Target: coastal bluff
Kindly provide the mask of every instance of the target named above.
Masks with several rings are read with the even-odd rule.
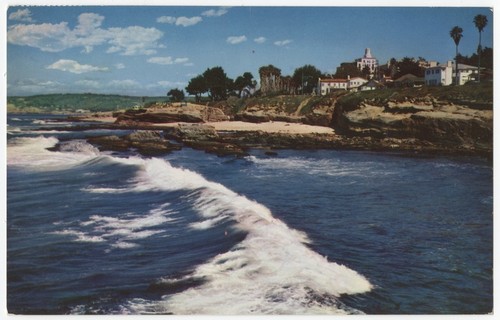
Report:
[[[177,134],[172,134],[172,129],[168,129],[169,135],[179,142],[202,148],[204,142],[222,142],[240,146],[228,148],[241,155],[247,147],[291,148],[334,148],[349,149],[407,151],[418,153],[478,155],[491,157],[493,149],[493,97],[491,84],[454,87],[430,87],[387,89],[367,92],[353,92],[339,91],[327,96],[303,96],[281,95],[270,97],[253,97],[244,99],[230,98],[224,101],[209,103],[205,105],[188,103],[157,104],[147,109],[131,110],[113,115],[116,119],[115,124],[130,127],[179,123],[206,124],[225,122],[235,124],[229,128],[214,129],[212,135],[184,138],[182,131],[191,130],[191,126],[177,127]],[[281,123],[327,127],[333,130],[329,133],[316,133],[306,136],[283,130],[272,132],[266,129],[237,129],[243,123],[266,124],[272,126]],[[227,152],[215,152],[223,154]]]

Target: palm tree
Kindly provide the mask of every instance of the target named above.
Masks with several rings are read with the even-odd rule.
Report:
[[[456,80],[455,84],[457,85],[459,84],[458,65],[458,46],[462,37],[463,37],[463,33],[462,35],[463,29],[458,26],[454,26],[450,32],[450,35],[456,45],[455,67]]]
[[[478,53],[478,83],[480,80],[480,60],[482,48],[481,43],[481,34],[488,22],[487,17],[484,15],[479,14],[475,16],[473,21],[475,25],[479,32],[479,43],[477,51]]]

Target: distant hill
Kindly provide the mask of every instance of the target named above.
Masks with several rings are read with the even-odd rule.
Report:
[[[15,96],[7,97],[7,112],[23,112],[46,113],[60,112],[63,113],[75,112],[78,110],[85,110],[93,112],[118,110],[131,108],[137,105],[142,106],[149,103],[156,102],[164,102],[169,100],[167,96],[161,97],[141,97],[133,96],[111,95],[85,93],[83,94],[52,94],[28,96]]]

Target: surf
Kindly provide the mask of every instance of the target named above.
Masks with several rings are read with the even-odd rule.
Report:
[[[338,298],[345,294],[357,294],[370,291],[373,287],[367,279],[355,271],[331,261],[310,249],[307,245],[310,241],[305,233],[290,228],[280,220],[273,217],[272,212],[264,206],[232,191],[221,184],[209,181],[197,173],[189,170],[174,167],[164,159],[145,159],[133,157],[115,159],[120,162],[138,166],[138,171],[134,180],[128,187],[115,190],[119,192],[134,192],[191,190],[189,199],[201,220],[191,224],[190,228],[203,229],[212,228],[228,220],[234,223],[232,229],[226,230],[224,235],[239,230],[247,233],[245,239],[228,251],[218,255],[196,268],[189,274],[177,279],[166,278],[160,279],[159,283],[176,281],[196,283],[196,279],[204,279],[202,284],[172,295],[167,295],[158,301],[131,300],[126,307],[133,313],[214,314],[307,314],[356,313],[360,312],[343,305]],[[96,189],[92,192],[115,192],[109,189],[102,190]]]
[[[288,227],[283,221],[276,219],[267,207],[231,190],[223,185],[206,179],[198,173],[184,168],[172,166],[167,160],[159,158],[142,158],[137,156],[121,157],[101,153],[92,146],[83,141],[75,140],[62,145],[57,152],[46,150],[61,142],[57,138],[40,136],[33,138],[15,138],[8,142],[8,165],[33,170],[60,170],[84,166],[97,160],[134,167],[135,175],[125,183],[114,186],[87,186],[82,192],[114,194],[155,192],[166,193],[182,191],[185,196],[178,200],[190,206],[198,214],[198,221],[190,222],[188,228],[201,231],[227,226],[220,235],[221,241],[235,233],[242,232],[245,236],[228,251],[216,255],[182,275],[157,279],[156,285],[183,283],[194,284],[177,293],[166,293],[160,300],[132,299],[123,303],[123,311],[135,314],[282,314],[340,314],[361,313],[341,303],[340,296],[369,292],[373,287],[367,278],[346,266],[338,264],[315,252],[308,246],[311,242],[305,233]],[[108,244],[111,250],[140,250],[137,240],[163,234],[157,227],[176,222],[172,217],[168,202],[148,210],[142,215],[127,213],[110,216],[95,214],[79,222],[78,227],[62,227],[53,234],[68,237],[72,241],[98,245]]]

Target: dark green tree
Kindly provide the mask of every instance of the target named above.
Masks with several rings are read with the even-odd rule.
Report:
[[[480,53],[481,57],[481,67],[484,68],[489,69],[493,69],[493,49],[488,47],[483,47]],[[472,65],[478,65],[479,61],[479,54],[475,53],[474,53],[470,56],[464,56],[459,53],[458,58],[458,62],[463,64]]]
[[[176,88],[177,89],[171,89],[167,94],[171,101],[176,102],[178,102],[184,100],[185,96],[184,91]]]
[[[369,66],[367,65],[361,70],[362,74],[362,75],[365,79],[369,79],[369,78],[371,74],[371,70]]]
[[[408,57],[404,57],[404,58],[397,62],[396,65],[397,66],[396,71],[397,69],[395,76],[396,79],[406,74],[412,74],[418,77],[424,77],[425,71],[425,69],[419,65],[418,61],[417,61],[413,58]]]
[[[300,92],[303,94],[311,94],[317,86],[318,80],[322,75],[321,71],[312,65],[305,65],[296,69],[295,69],[294,73],[292,77],[292,81],[296,87],[300,88]]]
[[[203,74],[203,79],[204,77],[206,83],[210,98],[214,101],[218,101],[226,99],[229,91],[231,90],[233,79],[228,78],[222,67],[218,66],[206,70]]]
[[[199,102],[201,98],[201,95],[207,92],[208,90],[206,82],[203,76],[201,74],[190,80],[187,87],[185,88],[188,93],[195,96],[196,102]]]
[[[362,77],[363,75],[361,71],[357,68],[356,63],[357,62],[347,62],[343,63],[340,63],[342,64],[338,67],[334,76],[336,78],[342,79],[346,79],[348,76],[353,77]]]
[[[450,36],[453,40],[456,46],[455,71],[455,75],[456,75],[455,79],[455,84],[458,85],[459,83],[458,64],[458,46],[462,37],[463,37],[463,30],[460,26],[456,26],[452,28],[450,32]]]
[[[249,72],[245,72],[242,76],[238,76],[234,82],[234,89],[238,91],[238,97],[241,93],[241,92],[245,87],[254,85],[253,84],[253,75]]]
[[[483,30],[486,26],[488,22],[487,17],[484,15],[479,14],[474,17],[474,23],[479,32],[479,42],[477,50],[478,56],[478,82],[480,82],[480,77],[481,53],[482,49],[481,44],[481,35]]]

